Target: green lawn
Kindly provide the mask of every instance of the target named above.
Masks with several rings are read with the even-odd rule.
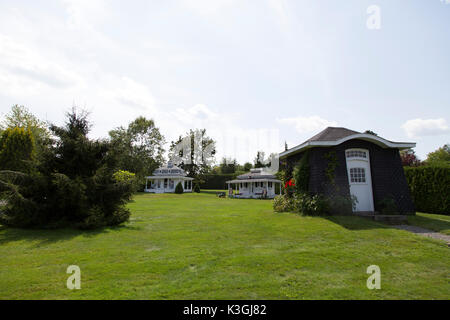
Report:
[[[132,212],[131,221],[123,227],[109,228],[93,232],[84,232],[76,230],[20,230],[0,227],[0,298],[6,299],[285,299],[450,299],[450,250],[445,243],[413,234],[361,218],[351,217],[316,218],[272,212],[272,201],[257,200],[219,199],[212,193],[176,195],[137,195],[129,206]],[[78,265],[81,269],[81,290],[67,290],[66,285],[68,265]],[[381,267],[381,290],[368,290],[366,268],[374,264]]]
[[[408,224],[414,225],[435,231],[445,234],[450,235],[450,216],[446,215],[431,214],[421,213],[417,213],[417,215],[415,216],[408,217]]]

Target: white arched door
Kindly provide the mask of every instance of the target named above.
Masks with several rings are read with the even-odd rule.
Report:
[[[346,158],[348,178],[350,187],[350,194],[356,197],[357,201],[354,211],[360,212],[361,211],[374,211],[373,197],[371,175],[370,166],[369,151],[364,149],[348,149],[346,152]]]

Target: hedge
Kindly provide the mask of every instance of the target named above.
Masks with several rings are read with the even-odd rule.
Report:
[[[202,180],[205,181],[200,185],[201,189],[205,189],[222,190],[227,189],[226,181],[232,180],[235,179],[239,174],[236,173],[232,174],[209,174],[202,176]]]
[[[450,215],[450,167],[440,167],[424,166],[422,167],[404,167],[405,174],[416,210],[422,212],[440,214]]]

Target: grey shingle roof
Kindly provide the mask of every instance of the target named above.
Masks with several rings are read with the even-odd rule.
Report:
[[[317,141],[336,141],[346,137],[349,136],[360,133],[356,131],[341,127],[327,127],[327,128],[317,134],[311,138],[304,142]]]
[[[297,153],[307,148],[325,146],[332,146],[338,144],[339,141],[356,138],[373,142],[385,148],[396,148],[400,150],[412,148],[416,146],[416,144],[411,142],[396,142],[390,141],[378,136],[366,133],[362,133],[342,127],[328,127],[303,143],[290,149],[280,153],[281,160],[289,155]]]

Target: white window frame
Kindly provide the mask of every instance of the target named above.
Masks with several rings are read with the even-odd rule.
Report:
[[[350,149],[346,149],[345,151],[345,155],[346,159],[350,160],[353,159],[364,160],[369,161],[369,151],[366,149],[357,148],[354,148]],[[349,158],[348,153],[350,152],[363,152],[365,155],[365,157],[359,156],[350,156]]]

